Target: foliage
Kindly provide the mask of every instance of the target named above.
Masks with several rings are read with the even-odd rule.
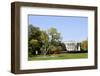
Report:
[[[58,53],[56,54],[60,53],[61,50],[63,50],[63,45],[62,47],[61,40],[60,33],[58,33],[57,29],[52,27],[53,28],[48,29],[47,31],[41,30],[40,31],[39,27],[36,27],[32,25],[29,25],[28,28],[28,44],[29,56],[40,54],[45,55],[50,54],[54,54]]]
[[[60,33],[58,33],[57,29],[52,27],[52,29],[51,27],[48,31],[48,33],[52,44],[56,46],[57,44],[58,46],[61,40]]]
[[[41,51],[41,53],[45,55],[46,55],[48,51],[48,47],[49,41],[48,43],[49,38],[46,32],[45,31],[41,31],[41,37],[40,35],[42,44]]]
[[[81,49],[84,51],[88,51],[88,42],[89,41],[85,40],[81,42]]]
[[[40,38],[41,32],[39,28],[32,25],[29,25],[28,28],[28,49],[29,53],[28,51],[29,55],[29,56],[36,55],[36,53],[40,54],[41,53],[40,50],[41,45],[42,45],[40,40],[42,40]]]

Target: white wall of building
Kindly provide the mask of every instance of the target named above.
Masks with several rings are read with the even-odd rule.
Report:
[[[70,52],[71,51],[80,51],[80,45],[79,47],[78,42],[72,41],[65,41],[64,43],[66,47],[66,50]]]

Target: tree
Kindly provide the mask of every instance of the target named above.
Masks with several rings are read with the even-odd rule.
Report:
[[[36,54],[40,54],[40,49],[41,45],[42,45],[40,40],[42,40],[40,38],[41,32],[39,28],[32,25],[29,25],[28,28],[28,49],[29,53],[28,51],[29,55],[29,56],[36,55]]]
[[[52,27],[52,29],[51,27],[48,31],[49,38],[50,36],[51,44],[52,44],[56,46],[59,45],[59,44],[61,40],[60,33],[58,33],[57,29]]]
[[[89,41],[86,40],[82,41],[81,45],[81,49],[84,51],[88,51],[88,42]]]
[[[46,55],[48,51],[49,43],[49,38],[47,33],[45,32],[47,31],[41,31],[41,40],[42,44],[41,51],[43,55]]]
[[[28,51],[30,57],[31,56],[39,54],[43,54],[44,56],[51,53],[52,51],[56,51],[54,52],[59,53],[62,49],[63,48],[61,44],[61,39],[60,34],[55,27],[54,29],[53,27],[46,31],[42,30],[41,31],[39,27],[32,26],[34,25],[29,25],[28,28],[28,47],[29,53]]]
[[[31,39],[35,39],[40,40],[41,31],[40,31],[39,27],[36,27],[32,25],[29,25],[28,28],[28,37],[30,42]]]
[[[49,45],[50,43],[49,48],[50,50],[51,48],[51,52],[54,53],[59,53],[59,52],[61,48],[60,49],[61,45],[60,47],[61,41],[60,33],[56,30],[58,29],[51,27],[53,28],[48,29],[49,41],[50,41]]]
[[[32,44],[32,49],[34,54],[38,54],[39,53],[38,50],[40,45],[38,41],[39,40],[32,39],[30,42],[31,46]]]

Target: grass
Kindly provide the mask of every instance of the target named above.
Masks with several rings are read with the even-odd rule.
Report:
[[[53,60],[66,59],[77,59],[84,58],[88,58],[88,53],[68,53],[64,54],[57,54],[42,56],[44,55],[39,55],[31,57],[28,57],[29,62],[30,61],[35,60]]]

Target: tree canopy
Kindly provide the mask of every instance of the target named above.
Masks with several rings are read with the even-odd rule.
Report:
[[[28,28],[28,44],[29,56],[36,55],[38,51],[38,54],[43,54],[44,55],[52,53],[54,53],[54,51],[59,52],[59,50],[62,50],[63,46],[61,44],[61,39],[60,34],[57,30],[56,28],[51,27],[50,29],[46,30],[42,30],[38,27],[31,25],[29,25]]]

